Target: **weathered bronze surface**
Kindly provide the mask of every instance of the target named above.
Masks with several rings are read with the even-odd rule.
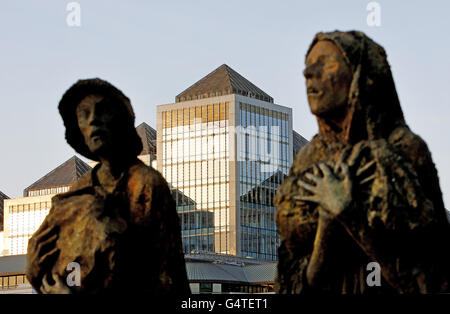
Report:
[[[66,138],[69,144],[82,155],[99,162],[95,167],[72,186],[69,192],[53,197],[50,212],[38,230],[29,241],[26,274],[34,289],[40,293],[106,293],[147,292],[152,295],[181,294],[190,293],[182,248],[179,221],[174,202],[166,181],[156,170],[143,164],[137,157],[143,146],[134,127],[134,115],[129,99],[113,86],[99,79],[79,80],[66,92],[58,106],[66,128]],[[73,261],[80,265],[80,286],[73,282],[73,268],[66,268]],[[72,282],[66,280],[70,274]]]
[[[296,156],[288,177],[280,187],[276,196],[277,222],[282,241],[280,248],[276,289],[280,293],[330,293],[334,294],[407,293],[424,293],[449,292],[449,229],[436,170],[426,143],[409,129],[404,120],[390,69],[384,49],[361,32],[336,32],[316,34],[306,57],[306,67],[304,71],[310,108],[318,120],[319,132]],[[377,262],[381,269],[381,285],[367,285],[367,264]]]

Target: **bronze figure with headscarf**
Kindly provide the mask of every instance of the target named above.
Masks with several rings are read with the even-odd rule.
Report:
[[[304,72],[310,109],[317,119],[320,131],[297,155],[287,178],[279,188],[275,200],[277,211],[277,222],[282,242],[280,246],[276,288],[279,293],[347,293],[351,294],[384,293],[421,293],[448,292],[448,249],[441,243],[449,239],[449,224],[443,202],[437,172],[426,144],[420,137],[412,132],[404,120],[387,57],[383,48],[361,32],[354,31],[346,32],[335,31],[316,35],[307,53]],[[381,281],[372,285],[367,284],[368,267],[372,262],[379,266]]]

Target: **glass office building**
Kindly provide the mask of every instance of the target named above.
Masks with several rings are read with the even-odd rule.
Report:
[[[274,104],[271,97],[226,65],[223,65],[178,95],[175,103],[157,106],[157,166],[171,187],[180,217],[184,249],[185,253],[196,251],[203,251],[251,257],[263,260],[277,260],[277,247],[280,242],[275,223],[275,211],[273,200],[277,188],[287,174],[292,161],[292,109]]]
[[[162,151],[164,168],[162,173],[177,193],[173,193],[181,219],[185,250],[190,251],[194,249],[209,251],[216,250],[221,253],[230,253],[230,203],[229,188],[230,176],[228,164],[230,154],[228,142],[229,138],[229,120],[228,116],[229,102],[217,103],[163,111],[162,114],[163,127],[162,134],[163,147]]]
[[[289,142],[289,134],[290,114],[277,110],[265,108],[257,105],[239,102],[239,117],[238,121],[241,131],[236,133],[238,141],[238,159],[240,216],[240,231],[241,255],[272,260],[276,259],[279,240],[275,221],[274,198],[276,190],[287,174],[292,161],[292,157]]]

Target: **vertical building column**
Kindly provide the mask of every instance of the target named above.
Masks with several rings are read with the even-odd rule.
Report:
[[[4,200],[4,205],[3,220],[4,218],[3,225],[3,251],[5,252],[0,252],[0,255],[9,255],[10,253],[10,241],[11,243],[10,234],[11,230],[10,229],[10,218],[11,220],[10,213],[10,205],[12,201],[8,200]]]
[[[229,106],[229,154],[230,156],[229,163],[230,181],[229,186],[230,208],[230,233],[229,231],[230,238],[229,240],[230,246],[229,250],[231,254],[240,256],[240,211],[239,188],[239,173],[237,168],[238,166],[236,143],[236,135],[235,128],[239,125],[238,121],[239,105],[235,95]]]
[[[294,156],[293,155],[293,123],[292,108],[287,108],[289,109],[288,118],[288,134],[289,138],[288,153],[288,165],[292,165]]]
[[[156,131],[157,145],[156,153],[157,165],[157,169],[162,175],[163,171],[163,148],[162,137],[163,123],[162,114],[163,110],[158,107],[157,106],[156,121],[156,127],[157,133]]]

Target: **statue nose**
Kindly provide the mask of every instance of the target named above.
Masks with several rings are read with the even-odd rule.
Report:
[[[319,73],[319,67],[317,64],[313,64],[308,66],[304,69],[303,74],[306,79],[310,79],[314,77],[318,77]]]
[[[97,126],[100,125],[101,121],[100,122],[99,116],[98,114],[92,113],[89,118],[89,125],[93,126]]]

